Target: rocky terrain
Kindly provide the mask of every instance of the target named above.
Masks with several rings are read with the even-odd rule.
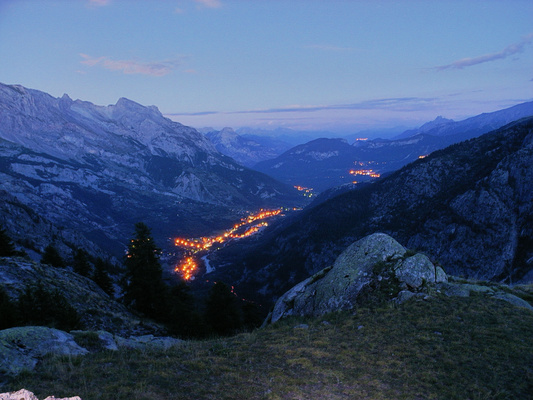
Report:
[[[5,393],[0,393],[0,400],[39,400],[32,392],[22,389],[15,392]],[[82,400],[79,396],[70,397],[66,398],[58,398],[54,396],[48,396],[43,400]]]
[[[59,268],[18,257],[0,257],[0,285],[11,299],[16,300],[25,291],[27,286],[40,284],[49,291],[57,290],[77,312],[80,317],[80,327],[86,330],[107,330],[123,336],[140,335],[162,331],[161,327],[143,319],[134,314],[123,305],[107,294],[93,281],[64,268]]]

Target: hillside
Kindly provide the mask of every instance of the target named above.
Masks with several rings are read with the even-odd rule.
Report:
[[[533,373],[531,364],[533,312],[481,295],[465,298],[449,298],[440,296],[427,300],[412,300],[400,306],[385,308],[360,308],[354,314],[336,313],[313,319],[289,319],[262,329],[228,338],[186,342],[167,350],[127,350],[98,352],[81,357],[47,357],[37,367],[35,372],[24,374],[2,385],[5,392],[25,387],[42,399],[53,392],[56,396],[80,396],[83,400],[198,399],[371,399],[528,399],[533,389]]]
[[[15,85],[0,85],[0,189],[61,230],[76,232],[105,251],[120,256],[136,222],[143,221],[154,228],[154,235],[163,246],[169,238],[180,234],[201,235],[222,228],[240,217],[244,210],[302,203],[295,190],[264,175],[243,167],[230,158],[219,153],[205,137],[195,130],[165,118],[155,106],[146,107],[122,97],[115,105],[101,106],[67,97],[55,98],[45,93]],[[0,216],[11,230],[10,214]]]
[[[406,247],[422,251],[441,265],[448,274],[473,278],[511,282],[531,281],[533,238],[533,186],[533,119],[529,118],[509,125],[496,131],[437,152],[369,185],[342,194],[308,209],[282,226],[276,227],[261,243],[229,247],[218,252],[211,261],[212,266],[233,264],[231,268],[220,267],[209,277],[235,283],[237,289],[250,296],[259,293],[267,299],[280,294],[309,275],[332,263],[338,254],[350,243],[373,232],[388,233]]]

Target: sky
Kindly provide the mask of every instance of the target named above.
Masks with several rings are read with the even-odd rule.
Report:
[[[533,100],[533,0],[440,0],[352,0],[66,0],[0,0],[0,83],[18,84],[59,97],[64,94],[99,105],[115,104],[119,98],[125,97],[144,105],[155,105],[167,117],[192,127],[276,129],[313,130],[347,134],[366,129],[383,129],[397,126],[414,127],[441,116],[458,120]]]

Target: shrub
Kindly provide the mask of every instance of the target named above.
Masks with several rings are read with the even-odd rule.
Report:
[[[54,267],[60,268],[64,268],[65,266],[64,260],[62,258],[59,254],[56,248],[51,244],[49,244],[45,249],[43,255],[41,259],[41,263],[50,265]]]

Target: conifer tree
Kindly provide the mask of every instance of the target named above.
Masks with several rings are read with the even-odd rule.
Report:
[[[207,323],[211,326],[215,333],[222,335],[228,335],[234,333],[240,328],[242,327],[243,321],[242,311],[236,297],[228,286],[221,282],[217,282],[210,290],[206,306],[205,318]]]
[[[159,261],[160,251],[155,244],[148,226],[141,222],[135,224],[135,238],[130,241],[127,254],[125,260],[126,270],[125,302],[139,311],[150,317],[157,319],[161,319],[165,317],[163,308],[166,302],[166,288],[162,280],[162,269]]]
[[[15,249],[10,237],[7,234],[3,228],[0,228],[0,256],[3,257],[9,257],[15,255],[16,253]]]
[[[103,291],[111,296],[114,296],[114,290],[112,281],[107,271],[107,263],[103,260],[101,258],[97,258],[95,263],[95,267],[94,272],[92,279]]]
[[[89,262],[89,257],[88,253],[84,250],[79,248],[75,250],[73,257],[73,268],[74,272],[86,277],[90,276],[91,266]]]
[[[59,254],[56,248],[51,244],[49,244],[45,249],[43,255],[41,259],[41,263],[44,264],[48,264],[52,266],[60,268],[64,268],[65,264],[62,258]]]
[[[0,330],[6,329],[17,325],[17,312],[16,303],[12,301],[7,294],[4,288],[0,286]]]

